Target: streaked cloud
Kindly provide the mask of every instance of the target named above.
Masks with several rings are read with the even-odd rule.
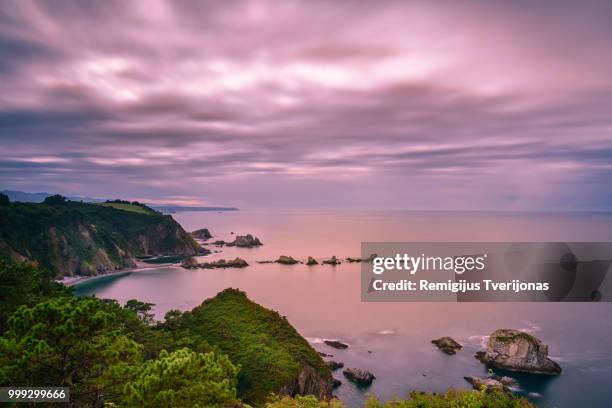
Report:
[[[610,209],[612,152],[612,42],[612,6],[605,2],[469,2],[343,2],[309,1],[145,2],[7,1],[0,3],[0,176],[5,189],[55,190],[70,194],[248,206],[498,209]]]

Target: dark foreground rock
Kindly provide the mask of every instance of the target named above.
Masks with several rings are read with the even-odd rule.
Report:
[[[306,264],[307,265],[311,266],[312,265],[317,265],[318,263],[313,257],[309,256],[307,261]]]
[[[326,361],[327,366],[331,369],[330,370],[334,371],[336,370],[344,367],[344,365],[342,362],[338,362],[333,360],[328,360],[330,361]]]
[[[331,347],[338,349],[345,349],[349,347],[348,345],[336,340],[324,340],[324,343]]]
[[[539,374],[546,374],[553,375],[560,374],[562,370],[558,363],[552,360],[548,356],[548,346],[535,337],[527,333],[512,329],[499,329],[492,333],[489,338],[486,351],[477,353],[475,357],[487,365],[513,371],[518,371]]]
[[[248,234],[244,236],[238,235],[233,242],[225,244],[227,245],[225,246],[233,246],[247,248],[263,245],[262,244],[258,237],[254,237],[250,234]]]
[[[335,388],[340,387],[338,386],[342,385],[342,383],[339,379],[333,378],[333,388]]]
[[[442,351],[447,354],[452,355],[456,354],[457,351],[462,350],[463,346],[450,337],[446,336],[441,338],[430,341],[435,345]]]
[[[281,255],[275,262],[280,264],[284,264],[288,265],[295,264],[299,263],[299,261],[290,256]]]
[[[327,260],[325,260],[321,263],[325,264],[332,265],[336,266],[335,265],[341,264],[341,261],[335,256],[331,256],[333,257]]]
[[[350,368],[342,371],[346,378],[360,385],[370,385],[376,377],[370,372],[366,370],[357,368]]]
[[[190,232],[191,236],[198,239],[207,240],[211,238],[212,238],[212,236],[207,228],[203,228]]]

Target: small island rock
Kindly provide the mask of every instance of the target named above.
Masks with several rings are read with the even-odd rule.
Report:
[[[328,260],[325,260],[322,262],[323,264],[334,265],[334,266],[340,264],[341,262],[340,260],[335,257],[337,256],[332,256],[332,258]]]
[[[236,236],[235,240],[231,243],[225,244],[228,246],[234,246],[239,247],[248,248],[256,246],[261,246],[262,244],[258,237],[254,237],[250,234],[246,234],[248,235],[242,236],[240,235]]]
[[[184,268],[189,269],[195,269],[199,267],[199,263],[197,261],[194,257],[188,257],[181,262],[181,266]]]
[[[512,329],[499,329],[492,333],[489,338],[486,351],[478,353],[475,356],[482,362],[491,366],[513,371],[518,371],[539,374],[548,374],[553,375],[560,374],[562,370],[558,363],[552,360],[548,356],[548,346],[535,337],[527,333]]]
[[[281,255],[275,262],[277,263],[289,265],[296,264],[300,261],[295,260],[293,257],[289,256]]]
[[[311,266],[312,265],[317,265],[318,263],[313,257],[309,256],[307,261],[306,264],[307,265]]]
[[[435,345],[442,351],[447,354],[452,355],[456,354],[457,351],[462,349],[463,346],[450,337],[446,336],[441,338],[430,341]]]
[[[206,240],[211,238],[212,236],[207,228],[202,228],[191,232],[191,236],[198,239]]]
[[[343,371],[344,376],[354,382],[360,385],[370,385],[376,377],[370,372],[366,370],[357,368],[350,368]]]
[[[243,259],[237,257],[237,258],[227,261],[223,259],[207,263],[203,263],[199,265],[202,268],[238,268],[247,267],[248,263]]]

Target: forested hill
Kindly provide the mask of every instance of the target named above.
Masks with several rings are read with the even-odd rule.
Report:
[[[119,201],[95,204],[67,201],[61,196],[47,197],[43,203],[11,203],[4,199],[0,203],[0,256],[6,256],[13,260],[30,261],[44,268],[52,269],[58,277],[68,275],[90,275],[135,266],[136,257],[158,255],[195,255],[200,247],[171,216],[162,214],[142,204]]]

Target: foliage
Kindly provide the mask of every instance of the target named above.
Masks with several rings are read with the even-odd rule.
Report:
[[[115,304],[103,302],[94,298],[61,297],[44,301],[32,307],[23,306],[13,313],[8,322],[8,329],[4,337],[0,338],[0,383],[4,385],[27,386],[63,386],[70,387],[71,397],[79,405],[93,404],[100,399],[102,395],[113,395],[125,381],[130,367],[141,362],[142,346],[127,337],[121,330],[125,328],[124,321],[129,320],[129,313]]]
[[[0,206],[8,206],[10,203],[10,199],[7,194],[1,193],[0,194]]]
[[[30,264],[24,263],[14,263],[4,258],[0,258],[0,334],[5,332],[8,316],[20,306],[25,305],[31,306],[44,299],[51,297],[66,296],[70,294],[71,290],[60,284],[54,282],[52,278],[52,273],[34,267]]]
[[[397,400],[384,403],[380,402],[376,397],[372,396],[366,401],[365,408],[534,408],[536,407],[524,398],[511,395],[500,391],[492,390],[488,391],[483,387],[481,391],[469,390],[450,390],[445,393],[441,394],[414,392],[410,393],[410,399],[404,400]]]
[[[328,401],[323,401],[319,400],[313,396],[297,396],[292,398],[287,396],[281,397],[276,395],[271,397],[269,401],[265,404],[265,408],[344,408],[344,405],[339,400],[335,399]]]
[[[171,324],[206,340],[209,344],[216,346],[236,364],[240,364],[241,370],[238,379],[238,394],[248,403],[263,403],[269,395],[296,378],[301,368],[307,365],[313,367],[321,378],[331,381],[331,373],[318,354],[289,323],[286,318],[249,300],[243,292],[233,289],[225,289],[214,298],[204,301],[202,305],[178,317],[174,316]]]
[[[238,402],[236,395],[236,377],[238,370],[226,356],[219,356],[212,352],[204,354],[194,352],[186,348],[170,353],[162,351],[158,359],[148,361],[136,369],[134,377],[125,387],[123,400],[120,405],[126,407],[205,407],[209,408],[233,406]]]
[[[46,197],[43,202],[43,203],[49,205],[57,205],[64,204],[66,201],[66,197],[63,196],[58,194],[57,194]]]
[[[153,321],[154,316],[152,312],[151,314],[152,307],[155,304],[140,301],[136,299],[131,299],[126,302],[125,308],[134,311],[144,323],[151,324]]]
[[[121,210],[134,212],[142,214],[151,215],[157,214],[157,212],[151,208],[137,201],[132,202],[121,200],[114,200],[112,201],[107,201],[104,203],[100,203],[97,205],[103,206],[110,207]]]

